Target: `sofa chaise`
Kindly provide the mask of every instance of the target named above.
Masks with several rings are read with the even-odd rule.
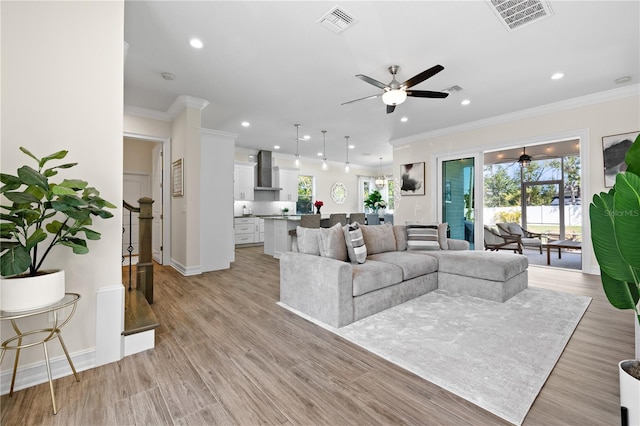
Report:
[[[446,224],[430,227],[423,225],[349,225],[342,227],[338,224],[330,228],[313,229],[297,227],[296,251],[283,253],[280,258],[280,303],[333,327],[341,327],[437,289],[443,289],[454,294],[465,294],[502,303],[527,287],[527,258],[521,255],[468,250],[469,242],[446,238]]]

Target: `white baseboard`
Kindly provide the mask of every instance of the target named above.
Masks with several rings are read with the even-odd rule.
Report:
[[[132,355],[155,347],[155,330],[148,330],[148,331],[125,336],[123,336],[124,357]]]
[[[196,266],[188,267],[184,265],[172,258],[171,261],[171,266],[184,276],[189,276],[198,275],[202,273],[202,269],[200,266]]]
[[[36,363],[23,366],[18,366],[14,391],[23,389],[48,382],[48,378],[45,361],[43,360]],[[84,371],[95,367],[95,349],[91,349],[84,351],[70,354],[72,361],[77,372]],[[64,354],[58,357],[50,358],[50,363],[52,378],[55,379],[68,376],[73,374],[68,362]],[[2,372],[0,375],[0,395],[8,394],[10,390],[12,374],[12,368]],[[56,345],[56,338],[47,345]]]

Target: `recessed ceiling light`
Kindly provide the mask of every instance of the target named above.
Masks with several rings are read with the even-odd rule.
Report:
[[[402,122],[407,122],[408,120],[408,118],[407,117],[403,117],[399,120]]]
[[[464,99],[466,100],[461,101],[461,105],[465,106],[470,104],[472,102],[468,99]]]
[[[318,152],[317,155],[317,156],[322,157],[323,155],[323,153],[322,152]]]
[[[250,125],[251,124],[247,121],[244,121],[240,124],[244,127],[249,127]]]
[[[281,148],[280,147],[279,145],[274,145],[274,147],[273,148],[277,150]]]
[[[192,38],[189,42],[192,47],[198,49],[202,48],[203,46],[203,42],[200,40],[196,38]]]
[[[303,138],[305,140],[310,140],[311,136],[310,138],[310,135],[304,135]]]
[[[355,145],[349,145],[348,148],[350,149],[354,149],[355,147]]]
[[[551,76],[551,79],[556,80],[558,80],[564,77],[564,73],[558,72]]]

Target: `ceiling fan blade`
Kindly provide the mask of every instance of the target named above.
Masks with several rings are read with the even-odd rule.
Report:
[[[393,113],[396,107],[396,105],[387,105],[386,108],[387,114]]]
[[[373,95],[357,99],[342,103],[341,105],[345,105],[348,104],[353,103],[364,100],[377,98],[381,96],[381,94],[377,94],[379,95]]]
[[[366,82],[382,89],[387,89],[388,87],[387,85],[369,77],[362,74],[359,74],[355,76],[365,82]]]
[[[438,73],[444,69],[444,67],[440,65],[435,65],[435,66],[418,74],[404,82],[402,85],[406,88],[409,88],[414,86],[433,76]]]
[[[414,90],[412,91],[407,91],[407,96],[426,98],[445,98],[450,94],[445,92],[424,91]]]

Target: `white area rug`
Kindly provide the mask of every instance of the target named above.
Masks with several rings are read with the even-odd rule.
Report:
[[[293,311],[354,343],[485,409],[512,423],[520,425],[555,365],[591,300],[589,297],[581,297],[539,288],[528,288],[504,303],[498,303],[468,296],[451,296],[441,289],[338,329],[316,321],[299,312]]]

